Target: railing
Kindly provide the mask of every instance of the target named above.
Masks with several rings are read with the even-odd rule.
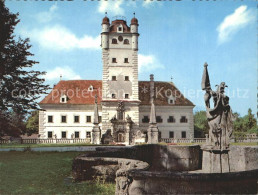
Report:
[[[74,139],[25,139],[5,140],[0,140],[0,144],[65,144],[84,143],[91,143],[91,139],[90,138],[82,139],[76,138]],[[184,138],[177,139],[173,138],[161,138],[161,142],[170,143],[204,143],[206,142],[206,138],[196,138],[192,139]],[[257,142],[258,144],[258,138],[234,138],[236,139],[231,139],[231,142],[241,142],[245,143],[252,142]],[[142,139],[140,142],[142,143]]]
[[[14,141],[8,140],[0,140],[0,144],[12,144],[16,143],[21,144],[65,144],[82,143],[90,143],[91,141],[91,139],[90,138],[82,139],[77,138],[75,139],[19,139]]]

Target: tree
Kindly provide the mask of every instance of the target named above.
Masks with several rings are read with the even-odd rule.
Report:
[[[208,134],[209,130],[208,120],[207,119],[206,115],[206,111],[199,111],[194,114],[194,137],[205,137],[205,134]]]
[[[33,111],[30,116],[30,118],[29,116],[26,122],[26,133],[29,135],[36,133],[38,133],[39,123],[39,111]]]
[[[27,113],[32,109],[38,109],[38,105],[36,101],[40,96],[40,94],[46,94],[46,92],[49,88],[49,86],[44,84],[44,79],[40,77],[46,73],[43,72],[31,70],[32,66],[39,63],[30,59],[33,55],[29,50],[31,46],[28,38],[23,40],[19,36],[18,40],[15,36],[14,33],[15,26],[19,23],[18,14],[9,13],[9,9],[5,5],[2,0],[0,2],[0,113],[0,123],[5,124],[4,127],[0,126],[0,132],[1,134],[5,133],[8,129],[12,127],[13,125],[10,121],[13,113],[16,113],[19,117]]]

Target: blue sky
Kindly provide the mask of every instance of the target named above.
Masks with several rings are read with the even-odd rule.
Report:
[[[106,10],[110,19],[117,15],[125,16],[129,25],[134,11],[139,22],[139,80],[149,80],[149,75],[154,72],[155,80],[164,81],[171,81],[171,75],[176,86],[196,105],[195,111],[204,109],[203,94],[201,90],[201,81],[204,63],[207,62],[212,87],[215,91],[215,85],[223,81],[227,84],[226,94],[230,96],[230,101],[233,111],[245,116],[248,108],[252,108],[253,113],[257,113],[257,27],[256,22],[257,16],[256,1],[166,1],[162,2],[152,1],[89,1],[78,0],[74,1],[6,1],[7,7],[14,13],[19,12],[21,22],[17,25],[15,33],[23,38],[29,37],[32,45],[31,52],[35,54],[34,59],[41,63],[33,68],[47,72],[46,82],[52,85],[58,82],[61,73],[64,80],[73,79],[102,80],[102,67],[100,41],[101,22]]]

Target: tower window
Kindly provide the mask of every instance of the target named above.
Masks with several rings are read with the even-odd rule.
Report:
[[[113,38],[112,40],[112,44],[117,44],[117,39]]]
[[[116,63],[116,58],[112,58],[112,63]]]
[[[125,76],[125,81],[129,81],[129,76]]]
[[[169,117],[167,121],[169,123],[175,123],[175,119],[174,116],[169,116]]]
[[[74,123],[79,123],[79,116],[74,116]]]
[[[112,81],[116,81],[116,76],[112,76]]]
[[[149,117],[148,116],[144,116],[142,120],[143,123],[148,123],[149,121]]]
[[[112,94],[112,99],[115,99],[116,98],[116,94]]]
[[[125,39],[124,42],[124,44],[129,44],[129,40],[127,39]]]
[[[180,123],[187,123],[188,121],[186,117],[187,116],[181,116]]]
[[[125,94],[125,99],[129,99],[129,94]]]
[[[128,63],[128,58],[124,58],[124,63]]]
[[[61,116],[61,121],[62,123],[66,123],[67,119],[66,116],[62,115],[64,116]]]
[[[186,138],[186,131],[182,131],[181,133],[181,137],[184,138]]]
[[[163,121],[161,117],[162,116],[156,116],[156,122],[158,123],[162,123]]]
[[[171,131],[169,133],[169,138],[174,138],[174,133],[175,132]]]
[[[91,116],[86,116],[86,121],[87,123],[91,122]]]

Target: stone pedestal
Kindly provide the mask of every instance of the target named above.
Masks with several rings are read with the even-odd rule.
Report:
[[[92,136],[92,144],[100,144],[101,136],[101,131],[98,125],[96,125],[93,127]]]
[[[152,125],[150,125],[148,129],[148,144],[157,144],[159,141],[159,131],[156,124]]]
[[[208,149],[202,148],[203,152],[202,169],[204,172],[211,173],[223,173],[230,172],[229,157],[229,153],[228,155],[229,150],[222,150]]]

